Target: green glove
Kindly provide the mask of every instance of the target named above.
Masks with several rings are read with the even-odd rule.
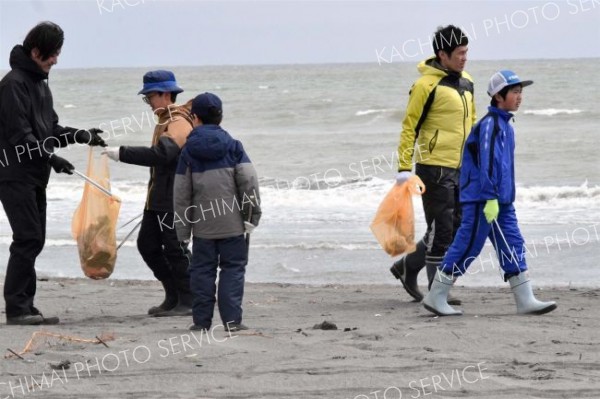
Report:
[[[486,219],[489,224],[490,224],[495,220],[497,219],[499,212],[499,206],[497,198],[492,200],[487,200],[486,204],[484,207],[483,211]]]

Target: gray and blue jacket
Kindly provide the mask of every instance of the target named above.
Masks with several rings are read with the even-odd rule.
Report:
[[[257,226],[261,215],[258,179],[257,174],[240,141],[236,140],[218,125],[201,125],[192,130],[182,151],[176,171],[174,183],[174,224],[180,241],[189,240],[190,236],[208,239],[219,239],[238,236],[244,233],[244,220]]]

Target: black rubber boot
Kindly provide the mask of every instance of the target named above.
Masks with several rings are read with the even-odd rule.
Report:
[[[153,314],[154,317],[162,317],[185,316],[192,316],[192,299],[191,294],[179,294],[179,300],[176,306],[171,309],[166,311]]]
[[[175,306],[168,310],[156,313],[152,316],[157,317],[188,316],[192,316],[192,295],[190,289],[189,282],[189,278],[182,278],[176,281],[177,298],[177,302]]]
[[[160,305],[151,307],[148,311],[148,315],[154,315],[168,311],[172,310],[178,303],[178,294],[177,287],[174,280],[171,278],[161,282],[165,291],[165,299]]]
[[[402,282],[403,286],[406,291],[416,302],[420,302],[424,298],[418,287],[417,280],[418,274],[425,265],[425,260],[426,246],[422,240],[417,243],[416,250],[394,263],[390,270],[394,277]]]

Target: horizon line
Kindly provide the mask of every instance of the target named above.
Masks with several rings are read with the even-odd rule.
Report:
[[[404,60],[389,62],[385,62],[381,63],[376,60],[372,61],[351,61],[317,62],[278,63],[266,64],[261,63],[239,64],[213,64],[191,65],[187,64],[179,65],[149,65],[143,66],[139,65],[133,66],[104,66],[82,67],[56,67],[56,69],[66,70],[85,69],[129,69],[152,68],[180,68],[225,67],[266,67],[279,66],[283,67],[288,66],[302,66],[347,65],[357,65],[372,64],[380,66],[398,64],[418,63],[430,57],[414,60]],[[533,58],[514,58],[492,59],[483,58],[481,59],[471,59],[467,62],[471,62],[512,61],[553,61],[576,60],[591,60],[600,59],[600,56],[593,56],[591,57]],[[8,71],[11,69],[0,69],[0,71]]]

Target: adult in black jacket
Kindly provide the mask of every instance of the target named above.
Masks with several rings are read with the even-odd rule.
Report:
[[[14,235],[6,272],[4,290],[7,324],[31,325],[36,324],[55,324],[59,322],[58,317],[44,317],[34,305],[36,286],[35,260],[43,249],[46,231],[46,188],[52,167],[57,173],[72,174],[73,166],[69,161],[54,154],[54,148],[77,142],[92,145],[106,145],[98,135],[99,129],[81,130],[60,126],[53,105],[52,95],[46,81],[51,67],[56,64],[64,39],[64,33],[58,25],[50,22],[41,22],[29,32],[22,45],[15,46],[10,55],[11,70],[0,82],[0,198]]]

